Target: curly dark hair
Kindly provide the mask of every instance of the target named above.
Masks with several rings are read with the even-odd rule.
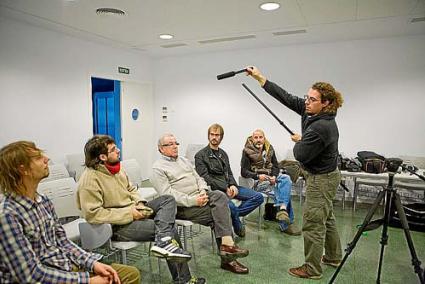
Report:
[[[318,91],[321,95],[321,100],[322,102],[327,101],[329,101],[329,105],[325,107],[321,112],[334,114],[338,111],[336,110],[341,107],[343,103],[343,98],[340,92],[336,91],[334,87],[330,84],[325,82],[317,82],[312,85],[311,89]]]
[[[115,140],[110,136],[106,135],[96,135],[91,138],[88,141],[85,145],[84,149],[85,157],[85,165],[86,167],[95,169],[98,165],[102,163],[101,159],[98,157],[102,154],[108,155],[108,147],[106,147],[110,144],[115,144]]]

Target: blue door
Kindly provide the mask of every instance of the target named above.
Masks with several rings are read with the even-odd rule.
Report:
[[[121,135],[121,126],[120,103],[120,81],[113,81],[113,91],[101,91],[92,93],[93,107],[93,130],[94,134],[103,134],[112,136],[116,142],[116,145],[121,149],[122,142]]]

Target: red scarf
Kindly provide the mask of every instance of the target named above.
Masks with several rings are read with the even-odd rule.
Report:
[[[104,164],[105,166],[112,175],[113,175],[117,174],[120,170],[120,166],[121,166],[120,162],[117,163],[113,165],[111,165],[107,163]]]

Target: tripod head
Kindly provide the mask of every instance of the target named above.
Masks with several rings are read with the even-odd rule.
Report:
[[[403,161],[401,159],[397,158],[387,158],[386,161],[386,165],[388,172],[396,173],[401,165],[402,165]]]

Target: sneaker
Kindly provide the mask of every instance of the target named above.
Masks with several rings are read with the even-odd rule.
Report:
[[[161,257],[175,261],[189,261],[192,257],[190,253],[186,251],[181,248],[176,240],[171,238],[172,237],[163,237],[160,242],[158,242],[152,247],[150,251],[154,255],[158,257]]]
[[[322,278],[322,274],[318,275],[313,275],[309,274],[307,268],[308,270],[307,264],[305,264],[299,267],[291,268],[288,271],[288,273],[292,276],[300,278],[313,279],[315,280],[320,279]]]
[[[194,276],[192,276],[190,280],[187,282],[185,283],[188,284],[202,284],[207,283],[205,278],[198,278]]]
[[[341,261],[332,261],[328,260],[324,255],[321,258],[321,262],[326,265],[327,265],[337,268],[341,263]]]
[[[283,230],[283,233],[293,236],[297,236],[301,235],[302,231],[294,224],[290,224],[286,230]]]
[[[279,210],[276,214],[276,219],[280,221],[285,221],[283,222],[289,223],[290,221],[289,215],[287,211],[284,209]]]

